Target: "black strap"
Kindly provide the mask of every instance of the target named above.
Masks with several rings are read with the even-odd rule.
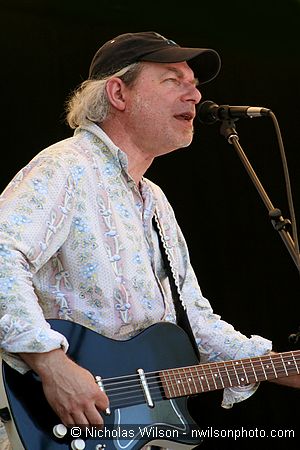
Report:
[[[195,352],[200,360],[199,350],[195,340],[194,334],[191,327],[187,314],[180,299],[178,291],[167,254],[161,238],[155,218],[153,220],[154,227],[157,233],[161,253],[164,264],[165,269],[169,280],[175,311],[176,315],[176,322],[188,335]]]

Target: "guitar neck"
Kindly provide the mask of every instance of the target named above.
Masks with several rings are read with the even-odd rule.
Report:
[[[297,350],[258,357],[212,363],[201,364],[193,366],[160,371],[159,374],[166,398],[172,398],[185,396],[230,387],[243,386],[252,383],[280,378],[300,373],[300,350]]]

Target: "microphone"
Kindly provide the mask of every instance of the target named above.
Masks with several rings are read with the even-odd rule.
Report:
[[[208,100],[200,103],[197,107],[197,116],[200,122],[204,124],[211,124],[217,121],[228,120],[243,118],[251,118],[255,117],[268,116],[272,110],[265,108],[261,107],[241,106],[218,105],[212,101]]]

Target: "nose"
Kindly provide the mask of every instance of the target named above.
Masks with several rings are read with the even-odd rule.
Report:
[[[196,95],[196,99],[195,104],[198,104],[200,101],[202,97],[202,95],[198,88],[196,87],[195,86]]]
[[[198,104],[200,101],[202,97],[202,95],[201,93],[194,83],[189,83],[186,89],[186,91],[184,95],[183,96],[183,100],[186,101],[193,102],[194,104]]]

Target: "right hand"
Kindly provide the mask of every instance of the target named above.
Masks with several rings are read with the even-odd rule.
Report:
[[[109,404],[108,398],[105,393],[101,391],[92,374],[87,370],[81,367],[71,360],[68,357],[60,348],[46,353],[23,353],[20,355],[31,368],[40,376],[46,398],[52,408],[59,417],[64,425],[68,426],[73,425],[93,425],[100,426],[104,423],[102,417],[99,411],[105,411]]]

